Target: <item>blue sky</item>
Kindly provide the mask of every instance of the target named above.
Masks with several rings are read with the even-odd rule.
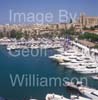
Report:
[[[9,22],[9,10],[12,9],[16,12],[22,12],[26,13],[31,12],[37,13],[35,12],[41,12],[45,13],[47,12],[51,12],[56,16],[58,12],[58,10],[63,9],[68,10],[70,12],[74,13],[76,12],[79,16],[80,12],[84,12],[88,15],[94,16],[98,16],[98,0],[0,0],[0,24],[10,23]],[[56,22],[56,19],[53,21]]]

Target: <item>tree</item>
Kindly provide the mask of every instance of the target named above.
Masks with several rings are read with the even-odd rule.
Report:
[[[94,27],[90,27],[90,30],[95,30],[95,28]]]
[[[12,38],[16,38],[16,29],[15,31],[14,29],[10,31],[10,37]]]
[[[89,27],[88,29],[86,26],[84,28],[83,26],[83,30],[89,30]]]
[[[28,40],[30,36],[26,30],[24,33],[24,37],[27,41]]]
[[[90,41],[94,42],[98,41],[98,35],[93,33],[87,33],[89,32],[85,33],[84,34],[79,36],[79,39],[86,39]]]
[[[22,38],[23,37],[23,33],[21,32],[17,32],[16,35],[16,39],[18,40]]]
[[[98,28],[98,25],[97,25],[93,28]]]
[[[4,36],[2,32],[0,32],[0,38],[3,38]]]
[[[66,30],[66,34],[73,35],[75,34],[75,29],[72,25],[70,28]]]
[[[60,37],[65,37],[66,35],[66,30],[65,29],[61,29],[60,32]]]
[[[95,45],[94,48],[98,49],[98,45]]]

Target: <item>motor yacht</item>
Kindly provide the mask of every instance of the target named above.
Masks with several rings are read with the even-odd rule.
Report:
[[[96,76],[91,76],[93,79],[98,80],[98,75],[94,75]]]
[[[64,55],[60,54],[55,54],[55,55],[48,57],[55,61],[59,62],[60,63],[64,62],[64,57],[65,59]]]
[[[86,87],[88,86],[83,86],[82,82],[75,82],[77,83],[70,82],[66,82],[65,85],[66,87],[70,87],[69,88],[78,90],[79,92],[92,100],[98,100],[98,90],[92,88]]]
[[[80,87],[79,90],[81,93],[82,94],[86,96],[92,100],[98,100],[98,90],[87,87]]]
[[[56,94],[47,94],[46,96],[46,100],[92,100],[84,97],[73,95],[71,95],[70,99],[64,97]]]
[[[80,67],[81,66],[77,67],[78,68],[74,70],[78,72],[78,73],[87,74],[94,74],[98,73],[98,66],[94,65],[86,65],[88,66]]]
[[[62,96],[55,94],[48,94],[47,93],[46,98],[45,100],[70,100]]]

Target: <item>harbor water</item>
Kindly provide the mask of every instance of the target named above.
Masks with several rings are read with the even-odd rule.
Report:
[[[0,96],[7,98],[9,100],[28,100],[30,97],[35,98],[39,100],[45,100],[45,98],[46,94],[50,93],[54,93],[57,94],[62,95],[69,98],[71,93],[71,92],[66,89],[63,85],[59,86],[57,83],[56,87],[52,81],[51,86],[40,86],[40,84],[37,85],[36,83],[32,85],[28,85],[24,83],[23,84],[21,87],[17,82],[14,87],[13,85],[12,87],[11,78],[15,77],[15,75],[19,75],[21,79],[24,74],[28,79],[29,75],[32,75],[39,79],[42,77],[49,79],[49,78],[54,77],[58,77],[62,79],[65,77],[69,78],[70,81],[73,77],[80,79],[83,78],[87,79],[87,82],[88,86],[98,89],[98,82],[97,80],[93,80],[90,76],[82,75],[77,73],[72,70],[66,69],[63,67],[59,65],[55,62],[48,58],[50,56],[57,53],[55,50],[50,49],[46,50],[46,54],[47,55],[42,54],[41,56],[40,53],[36,56],[32,56],[31,54],[31,50],[29,50],[29,55],[26,57],[20,54],[19,56],[15,57],[11,56],[6,49],[6,47],[4,46],[0,46]],[[36,50],[33,50],[34,53],[36,53]],[[14,54],[17,51],[13,51]],[[44,52],[45,50],[42,50],[44,54]],[[12,77],[11,76],[12,74]]]

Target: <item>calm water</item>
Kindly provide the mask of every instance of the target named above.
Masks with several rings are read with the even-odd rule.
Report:
[[[70,80],[72,77],[76,77],[80,78],[85,76],[80,75],[75,72],[71,70],[65,69],[54,62],[50,59],[47,57],[56,53],[56,52],[52,50],[47,50],[47,56],[40,56],[40,55],[36,57],[32,57],[31,55],[27,57],[23,57],[21,54],[19,57],[13,57],[8,54],[8,52],[4,46],[0,46],[0,96],[2,96],[8,98],[10,100],[24,100],[24,98],[28,98],[32,96],[32,97],[40,100],[44,100],[47,93],[55,93],[69,97],[70,93],[64,86],[60,87],[59,86],[55,87],[54,86],[54,85],[50,87],[32,87],[34,86],[29,87],[25,87],[24,85],[20,88],[18,84],[16,84],[16,86],[14,88],[12,87],[9,75],[12,74],[15,76],[17,74],[21,75],[26,74],[28,75],[31,74],[39,75],[39,77],[48,77],[46,78],[53,77],[59,77],[63,78],[64,77],[68,77]],[[98,81],[93,80],[89,77],[87,76],[89,86],[98,89]],[[15,52],[14,50],[13,52]],[[35,54],[35,51],[34,52]]]

